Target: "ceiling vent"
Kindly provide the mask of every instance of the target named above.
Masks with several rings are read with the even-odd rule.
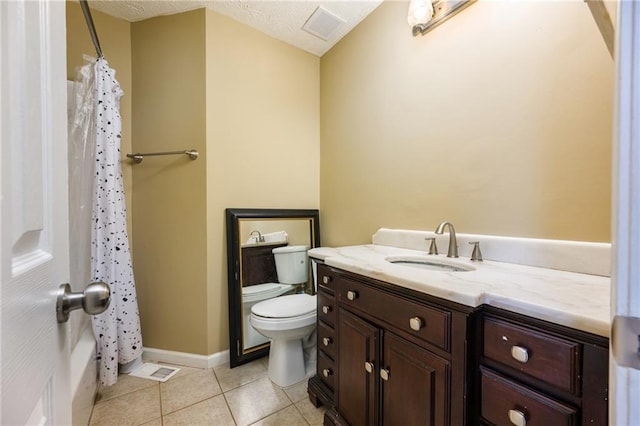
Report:
[[[329,40],[346,21],[325,9],[319,6],[315,10],[308,19],[303,26],[302,29],[323,40]]]

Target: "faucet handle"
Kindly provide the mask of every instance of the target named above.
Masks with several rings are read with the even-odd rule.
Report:
[[[482,253],[481,253],[479,244],[481,243],[478,241],[473,241],[468,243],[473,245],[473,248],[470,260],[473,261],[483,261]]]
[[[437,255],[439,254],[438,251],[435,237],[428,237],[430,238],[425,238],[426,241],[430,241],[430,245],[428,253],[430,255]]]

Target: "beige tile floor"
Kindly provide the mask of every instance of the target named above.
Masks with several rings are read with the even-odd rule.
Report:
[[[211,369],[200,369],[180,366],[181,370],[165,383],[161,383],[122,374],[114,386],[99,388],[89,426],[116,425],[229,425],[290,426],[322,425],[325,408],[314,408],[308,399],[306,380],[287,388],[281,388],[271,383],[267,376],[267,357],[232,369],[227,364]]]

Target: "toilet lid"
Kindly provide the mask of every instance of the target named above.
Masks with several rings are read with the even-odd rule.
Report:
[[[297,294],[293,295],[283,296],[261,302],[253,306],[251,310],[253,314],[263,317],[272,318],[287,318],[299,316],[311,313],[316,310],[316,297],[305,294]]]
[[[244,296],[251,295],[258,295],[271,292],[281,289],[281,285],[277,283],[263,283],[265,284],[260,284],[248,286],[242,288],[242,293]]]

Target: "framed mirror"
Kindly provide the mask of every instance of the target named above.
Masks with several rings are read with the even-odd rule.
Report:
[[[294,284],[279,283],[273,250],[284,246],[304,246],[309,248],[318,247],[320,243],[319,210],[278,209],[238,209],[228,208],[226,214],[229,314],[230,364],[231,368],[267,355],[269,351],[269,340],[253,329],[249,321],[251,306],[264,300],[283,295],[304,292],[313,293],[314,290],[310,265],[306,282]]]

